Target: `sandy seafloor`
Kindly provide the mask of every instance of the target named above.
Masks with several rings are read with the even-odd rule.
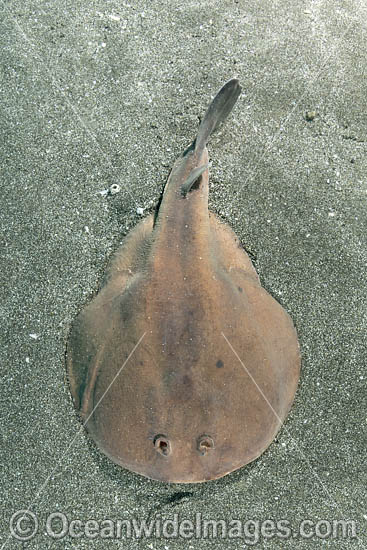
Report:
[[[2,2],[1,43],[1,378],[1,549],[24,547],[9,535],[9,518],[19,510],[29,509],[38,517],[39,532],[24,548],[144,548],[148,549],[211,548],[367,548],[367,401],[366,397],[367,195],[367,9],[364,1],[180,1],[51,1]],[[210,141],[210,208],[233,228],[253,260],[263,285],[290,313],[297,327],[302,353],[302,374],[294,406],[277,439],[257,461],[218,481],[195,485],[162,484],[136,475],[111,464],[80,430],[65,378],[64,359],[65,343],[71,322],[96,289],[109,257],[132,227],[156,205],[173,161],[190,142],[209,101],[224,82],[236,75],[244,90],[229,121]],[[244,525],[242,537],[232,538],[193,536],[161,537],[88,538],[84,528],[86,520],[136,521],[197,520],[224,520],[228,531],[236,518]],[[66,535],[57,541],[46,531],[47,519],[54,512],[65,515]],[[355,537],[332,539],[333,521],[355,521]],[[109,198],[99,193],[115,183],[121,186],[121,192]],[[280,525],[288,525],[293,535],[282,539]],[[76,539],[69,525],[82,526]],[[26,536],[29,525],[25,520],[19,524]],[[304,529],[309,538],[300,537],[300,524]]]

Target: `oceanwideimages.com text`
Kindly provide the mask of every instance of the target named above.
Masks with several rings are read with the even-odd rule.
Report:
[[[247,545],[254,545],[262,541],[274,538],[284,540],[292,538],[297,539],[351,539],[357,537],[357,526],[354,520],[335,519],[331,521],[322,519],[315,520],[305,519],[295,526],[285,519],[278,520],[268,519],[264,520],[235,518],[231,519],[212,519],[204,517],[202,513],[197,513],[193,519],[182,518],[177,512],[170,519],[157,516],[149,520],[136,518],[115,520],[109,519],[104,520],[71,518],[61,512],[54,512],[48,515],[43,525],[32,511],[26,510],[21,510],[14,513],[10,521],[10,533],[13,538],[22,541],[27,541],[41,535],[56,540],[68,538],[73,539],[159,539],[239,539]]]

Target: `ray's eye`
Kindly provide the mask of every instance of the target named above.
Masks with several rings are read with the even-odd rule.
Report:
[[[212,438],[208,435],[203,435],[198,438],[197,443],[197,450],[203,455],[207,454],[207,452],[214,448],[214,442]]]
[[[156,435],[153,441],[154,446],[157,451],[158,452],[162,455],[164,456],[168,456],[171,452],[171,445],[169,440],[165,435],[159,434],[157,435]]]

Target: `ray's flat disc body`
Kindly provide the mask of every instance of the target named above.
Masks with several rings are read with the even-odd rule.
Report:
[[[297,336],[290,316],[261,286],[250,260],[230,228],[208,212],[208,158],[206,142],[217,123],[227,115],[238,96],[238,83],[232,79],[219,93],[208,110],[193,146],[176,161],[168,180],[156,220],[151,216],[142,221],[127,237],[111,262],[100,292],[81,312],[72,327],[67,352],[67,367],[73,399],[89,433],[101,450],[117,464],[153,479],[172,482],[199,482],[219,478],[255,459],[266,449],[277,433],[291,406],[299,379],[300,359]]]

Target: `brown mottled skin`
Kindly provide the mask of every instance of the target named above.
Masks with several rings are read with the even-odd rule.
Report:
[[[112,261],[100,292],[78,317],[72,328],[67,353],[68,372],[73,399],[89,433],[103,452],[117,464],[153,479],[169,482],[200,482],[219,478],[255,459],[266,449],[276,435],[292,404],[299,377],[300,360],[297,336],[289,315],[261,286],[250,260],[230,228],[208,212],[208,169],[204,171],[199,179],[183,197],[182,186],[196,168],[209,163],[205,144],[213,127],[205,135],[200,145],[194,144],[174,165],[154,224],[153,215],[145,219],[130,233]],[[233,80],[225,85],[230,88],[239,85]]]

